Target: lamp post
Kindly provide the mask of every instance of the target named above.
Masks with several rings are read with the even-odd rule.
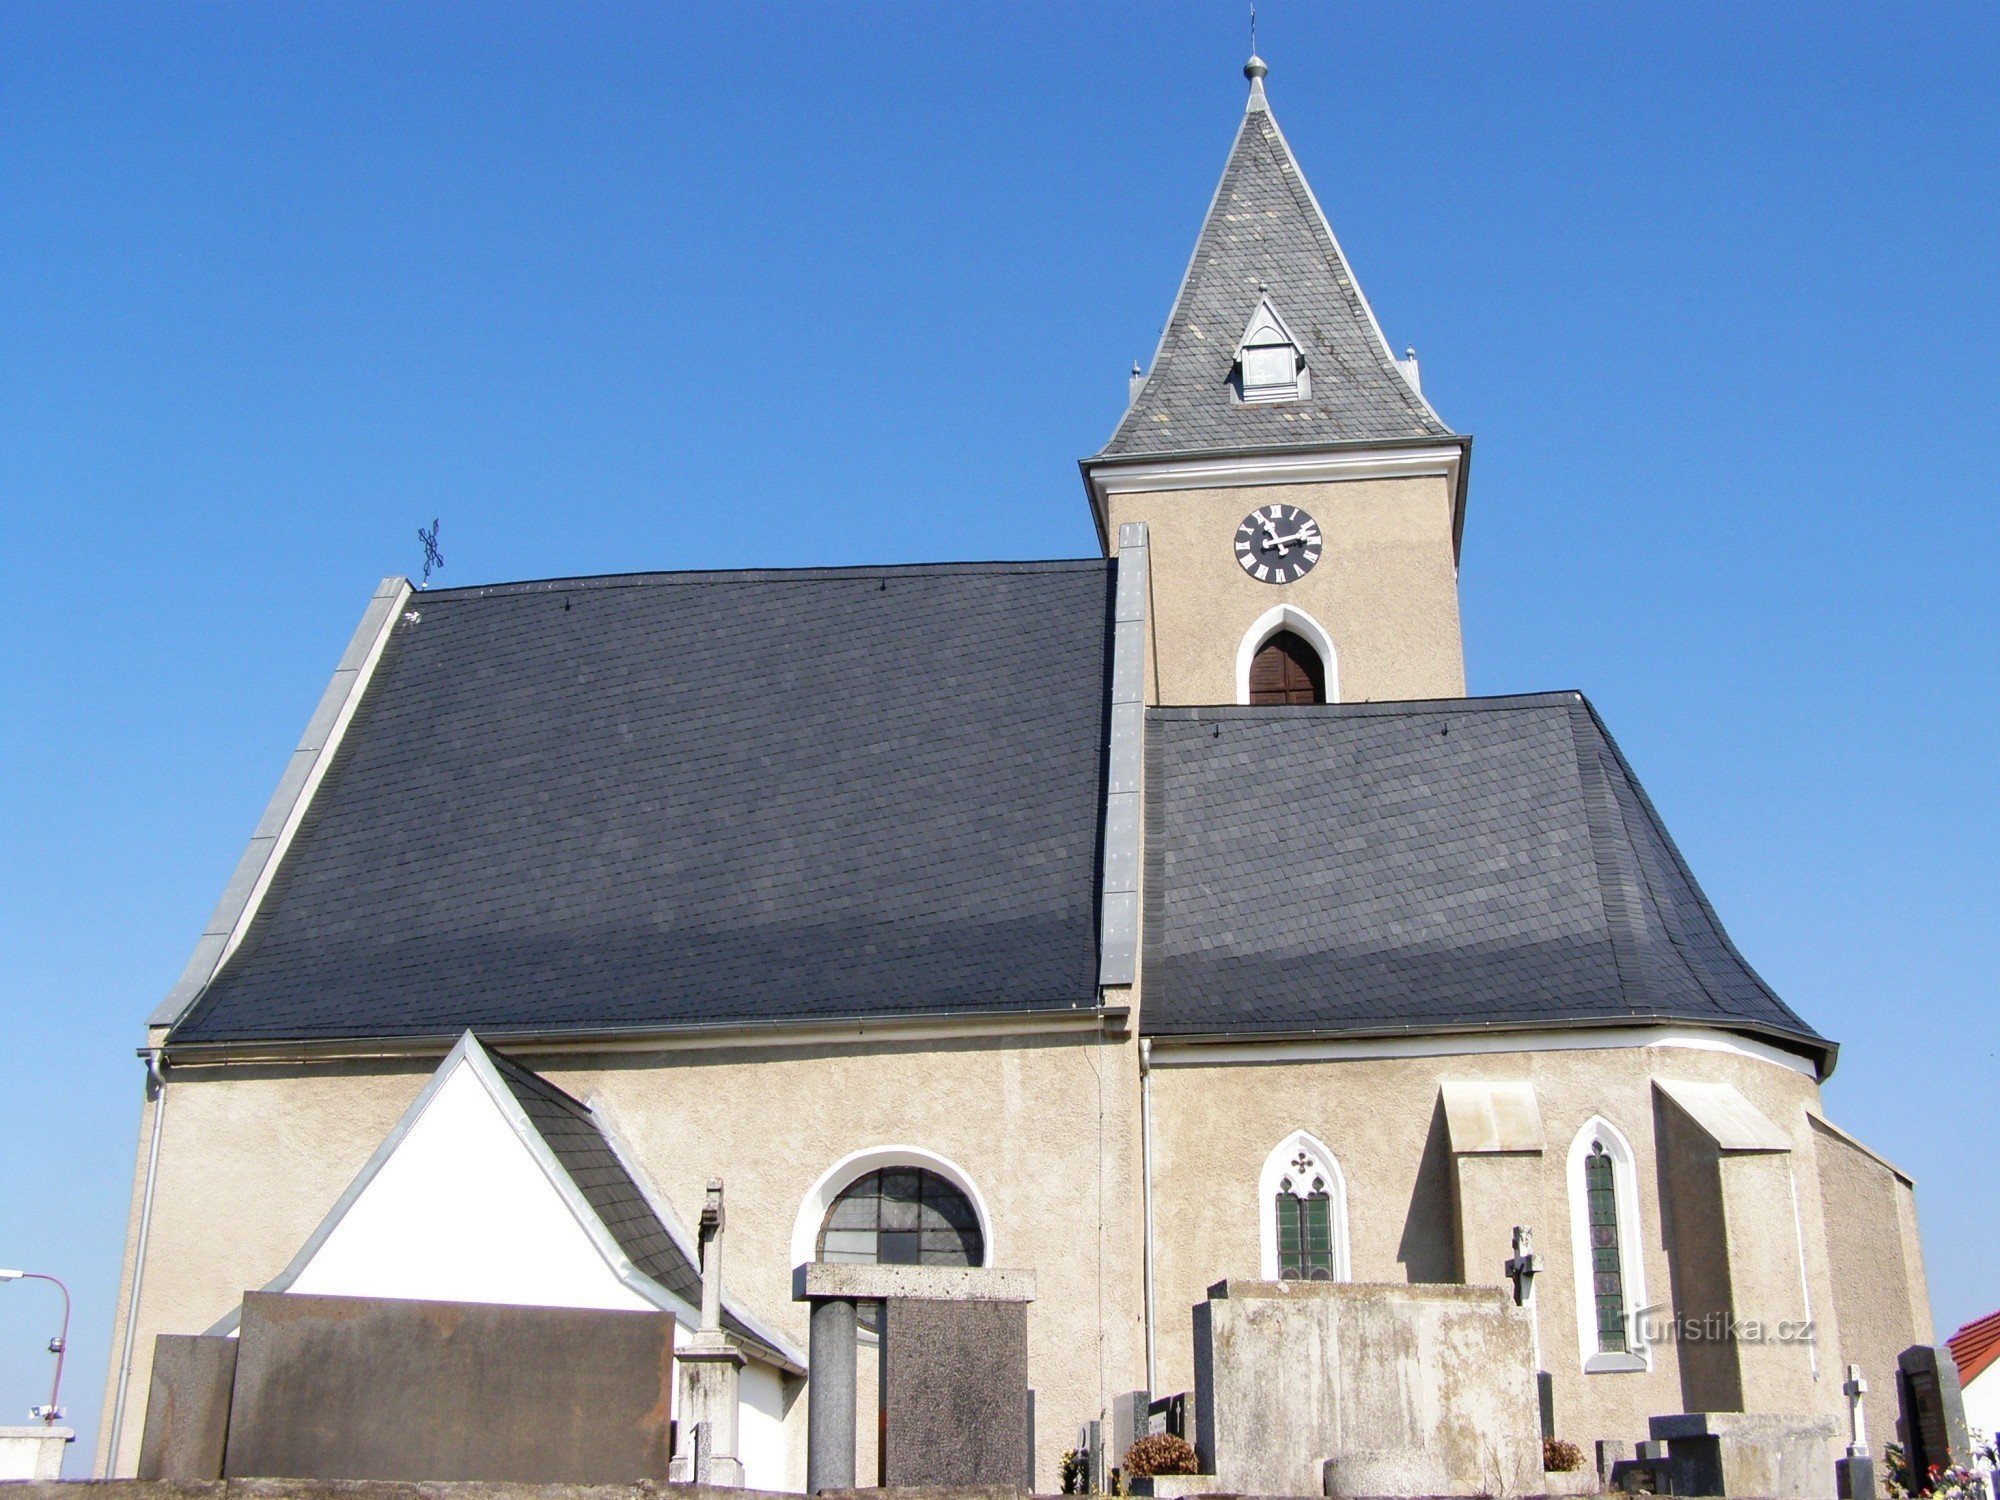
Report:
[[[43,1420],[44,1424],[51,1427],[64,1415],[58,1403],[71,1307],[70,1295],[66,1286],[60,1279],[46,1274],[4,1269],[0,1269],[0,1283],[28,1279],[47,1281],[57,1287],[63,1296],[64,1309],[60,1333],[48,1345],[49,1352],[55,1356],[54,1376],[47,1405],[31,1409],[30,1415]]]

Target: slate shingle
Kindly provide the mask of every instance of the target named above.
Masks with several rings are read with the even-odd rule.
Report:
[[[510,1032],[1071,1007],[1095,1004],[1095,931],[1113,564],[1097,561],[634,576],[435,591],[414,596],[244,941],[173,1034],[185,1042]]]
[[[587,1107],[534,1072],[487,1048],[488,1057],[528,1119],[634,1266],[699,1312],[702,1302],[700,1273],[691,1251],[675,1240]],[[791,1357],[776,1350],[724,1302],[721,1325],[755,1352],[788,1364]]]
[[[1449,429],[1402,375],[1292,154],[1268,109],[1253,106],[1245,114],[1146,381],[1097,458],[1146,457],[1178,453],[1452,436]],[[1265,292],[1303,348],[1312,390],[1307,400],[1248,405],[1231,402],[1229,386],[1236,347]]]
[[[1148,715],[1148,876],[1142,1029],[1152,1035],[1295,1033],[1348,1034],[1644,1020],[1691,1021],[1762,1032],[1822,1058],[1833,1049],[1782,1002],[1739,955],[1612,739],[1578,693],[1526,697],[1288,709],[1155,709]]]

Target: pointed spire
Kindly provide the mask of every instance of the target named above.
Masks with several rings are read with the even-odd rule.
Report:
[[[1100,458],[1308,447],[1358,441],[1453,437],[1416,387],[1414,366],[1396,360],[1270,110],[1264,89],[1268,69],[1254,47],[1243,71],[1250,85],[1246,110],[1154,358]],[[1242,339],[1262,299],[1294,335],[1301,368],[1297,394],[1246,401],[1240,365]]]

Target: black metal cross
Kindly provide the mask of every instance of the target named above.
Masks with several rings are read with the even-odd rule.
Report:
[[[435,517],[428,531],[420,527],[417,534],[424,547],[425,555],[421,587],[427,587],[432,572],[443,567],[444,559],[438,545],[439,522]]]

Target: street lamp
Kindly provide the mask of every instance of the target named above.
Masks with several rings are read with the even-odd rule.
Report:
[[[46,1281],[56,1286],[62,1294],[64,1305],[61,1332],[47,1344],[49,1352],[55,1356],[55,1367],[49,1402],[44,1406],[31,1408],[30,1415],[39,1418],[48,1426],[53,1426],[64,1414],[58,1403],[71,1305],[70,1295],[65,1284],[54,1276],[17,1270],[0,1269],[0,1283],[29,1279]]]

